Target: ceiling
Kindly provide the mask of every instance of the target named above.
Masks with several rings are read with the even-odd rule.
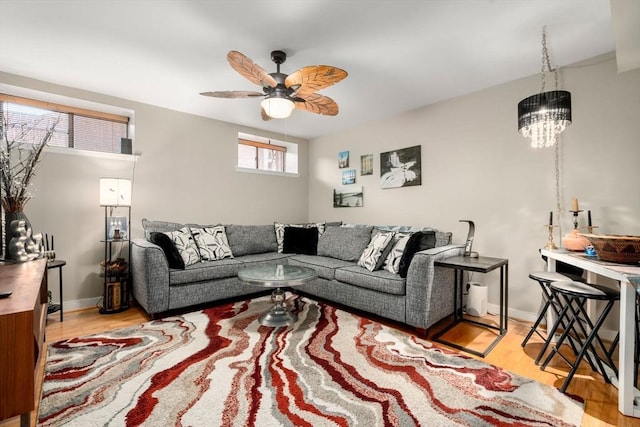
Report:
[[[0,71],[110,95],[301,138],[310,139],[516,79],[537,74],[541,67],[541,30],[546,25],[551,63],[560,67],[615,50],[611,8],[609,0],[341,0],[236,0],[230,1],[150,0],[0,0]],[[259,99],[219,99],[200,96],[199,92],[219,90],[261,90],[229,67],[225,56],[230,49],[240,51],[269,72],[276,71],[269,52],[283,49],[289,56],[280,71],[288,74],[305,65],[333,65],[349,72],[347,79],[319,93],[332,97],[341,108],[338,116],[328,117],[297,110],[288,119],[263,122],[259,112]]]

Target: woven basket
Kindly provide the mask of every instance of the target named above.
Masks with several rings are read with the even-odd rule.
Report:
[[[595,249],[599,258],[604,261],[629,264],[636,264],[640,262],[640,236],[610,235],[582,234],[582,236],[586,237]]]

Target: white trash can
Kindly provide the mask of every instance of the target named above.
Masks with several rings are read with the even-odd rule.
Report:
[[[488,289],[486,284],[475,282],[470,282],[467,299],[466,313],[472,316],[479,317],[485,316],[487,313],[487,309]]]

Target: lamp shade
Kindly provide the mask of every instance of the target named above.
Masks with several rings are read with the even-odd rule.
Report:
[[[269,117],[276,118],[286,118],[290,116],[292,111],[295,107],[294,103],[289,99],[284,97],[272,96],[264,99],[261,103],[261,105],[265,112]]]
[[[518,103],[518,128],[520,133],[524,136],[531,139],[531,145],[534,147],[550,146],[556,143],[556,136],[571,124],[571,95],[569,91],[554,90],[533,95],[524,99]]]
[[[127,179],[113,178],[100,178],[100,206],[131,206],[131,189],[132,187],[131,180]]]

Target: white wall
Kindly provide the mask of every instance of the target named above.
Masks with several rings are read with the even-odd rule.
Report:
[[[510,301],[510,314],[530,319],[539,308],[540,293],[537,285],[527,277],[529,272],[545,268],[537,250],[546,244],[549,211],[555,210],[554,149],[533,149],[517,130],[517,102],[540,89],[540,76],[533,76],[446,101],[340,133],[312,140],[309,146],[309,211],[311,220],[323,219],[372,224],[406,224],[430,226],[454,232],[454,242],[464,243],[468,227],[458,219],[472,219],[476,225],[474,247],[481,255],[509,258]],[[640,234],[640,70],[618,74],[613,54],[562,70],[562,88],[572,92],[573,124],[562,134],[561,153],[562,234],[569,232],[571,197],[578,197],[581,209],[590,209],[599,233]],[[379,189],[380,153],[414,145],[422,145],[422,185],[395,189]],[[332,189],[341,187],[336,155],[343,150],[350,150],[351,162],[358,171],[356,184],[364,186],[364,208],[332,208]],[[374,153],[374,176],[360,176],[360,155]],[[489,273],[487,277],[475,276],[474,280],[498,284],[498,273]],[[498,303],[498,286],[490,286],[490,304]],[[579,226],[584,226],[586,217],[583,212]]]
[[[309,142],[287,138],[300,144],[300,178],[291,178],[235,173],[235,141],[237,132],[260,133],[251,129],[119,99],[0,73],[0,82],[131,109],[136,113],[135,151],[142,153],[137,163],[48,153],[36,181],[37,195],[25,208],[35,230],[55,234],[58,257],[69,261],[64,270],[66,302],[70,308],[95,301],[102,289],[97,267],[102,255],[103,211],[98,205],[98,179],[105,176],[132,177],[135,165],[133,205],[133,236],[141,236],[141,218],[181,221],[259,224],[275,221],[334,220],[365,223],[426,225],[453,232],[456,243],[462,243],[468,229],[458,219],[470,219],[476,222],[474,249],[485,255],[510,259],[510,310],[513,315],[529,319],[539,307],[539,290],[526,274],[544,267],[537,250],[547,242],[545,226],[549,211],[555,209],[554,154],[552,149],[533,150],[517,131],[516,104],[540,88],[538,75],[447,101]],[[562,70],[562,88],[572,92],[574,123],[562,135],[562,233],[569,231],[571,197],[579,197],[582,209],[591,209],[599,233],[640,234],[640,70],[617,74],[613,55]],[[421,144],[423,181],[422,186],[383,190],[378,187],[380,152]],[[341,186],[336,154],[344,150],[350,150],[352,163],[358,170],[357,185],[364,185],[364,208],[332,208],[332,188]],[[359,177],[359,155],[374,153],[374,176]],[[490,284],[499,281],[496,273],[473,278]],[[497,303],[497,286],[490,286],[490,303]],[[282,139],[282,135],[264,135]]]
[[[104,232],[104,208],[99,207],[99,177],[133,178],[132,237],[142,237],[141,218],[181,222],[267,224],[275,221],[296,222],[305,221],[308,215],[306,202],[308,182],[306,141],[138,103],[70,88],[62,87],[0,72],[0,87],[15,86],[124,108],[135,111],[134,151],[141,154],[137,162],[46,152],[34,185],[37,194],[26,206],[25,211],[35,231],[55,235],[57,257],[68,261],[64,269],[64,301],[69,309],[95,304],[102,291],[102,280],[98,275],[104,248],[100,242]],[[236,172],[237,150],[237,135],[238,131],[299,143],[299,178]],[[57,274],[52,272],[50,278],[54,300],[58,300]]]

